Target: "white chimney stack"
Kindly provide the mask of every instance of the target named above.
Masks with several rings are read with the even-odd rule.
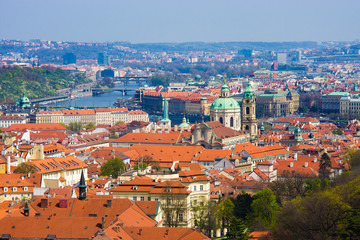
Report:
[[[305,163],[304,167],[307,168],[308,166],[308,162],[305,162]]]
[[[298,159],[298,154],[296,152],[294,155],[294,161],[297,161]]]
[[[290,168],[293,168],[293,164],[295,163],[291,162],[290,163]]]
[[[7,159],[7,174],[11,174],[11,170],[10,166],[11,162],[10,160],[10,156],[8,154]]]
[[[317,162],[317,158],[315,156],[314,161],[315,164]]]

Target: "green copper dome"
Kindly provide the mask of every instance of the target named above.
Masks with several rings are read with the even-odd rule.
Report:
[[[212,103],[210,108],[213,109],[235,109],[240,108],[240,106],[239,104],[235,99],[231,98],[223,98],[221,97],[217,99]]]
[[[30,101],[25,95],[25,91],[23,94],[23,97],[20,98],[19,103],[19,104],[21,108],[30,107]]]
[[[185,119],[185,115],[184,117],[181,124],[179,124],[180,129],[182,126],[182,128],[186,128],[191,124],[187,123],[186,117]]]
[[[230,97],[229,96],[229,88],[225,80],[221,90],[221,96],[214,101],[213,102],[211,105],[210,109],[236,109],[240,108],[240,106],[238,102],[234,99]]]
[[[253,98],[254,96],[253,88],[252,90],[250,79],[247,84],[247,87],[245,91],[244,92],[244,98]]]

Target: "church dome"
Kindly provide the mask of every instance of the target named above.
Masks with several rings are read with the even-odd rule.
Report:
[[[213,102],[211,105],[210,109],[239,109],[240,107],[239,103],[234,99],[230,97],[229,96],[229,88],[226,82],[227,81],[225,81],[222,87],[221,92],[221,96],[214,101]]]
[[[29,101],[28,97],[25,96],[25,93],[23,93],[23,95],[19,100],[19,104],[21,108],[28,107],[30,107],[30,99]]]
[[[185,117],[185,115],[182,122],[179,126],[180,128],[183,127],[181,128],[186,128],[190,125],[187,121]]]
[[[224,98],[220,97],[214,101],[213,102],[210,108],[213,109],[235,109],[240,108],[240,106],[238,102],[234,99],[229,97],[230,98]]]

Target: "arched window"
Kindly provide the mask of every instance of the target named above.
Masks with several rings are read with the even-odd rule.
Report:
[[[233,117],[231,117],[230,120],[230,127],[233,127]]]
[[[223,124],[223,118],[221,116],[219,119],[219,122]]]
[[[245,130],[249,130],[249,125],[246,125],[245,128]]]
[[[248,107],[246,107],[246,114],[250,114],[250,108]]]

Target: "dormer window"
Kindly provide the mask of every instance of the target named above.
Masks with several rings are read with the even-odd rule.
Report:
[[[13,192],[17,192],[17,187],[13,187]]]
[[[137,190],[138,188],[138,186],[133,186],[132,188],[133,190]]]
[[[4,187],[3,190],[4,192],[8,192],[8,188],[6,187]]]
[[[24,187],[24,191],[28,191],[28,187]]]

